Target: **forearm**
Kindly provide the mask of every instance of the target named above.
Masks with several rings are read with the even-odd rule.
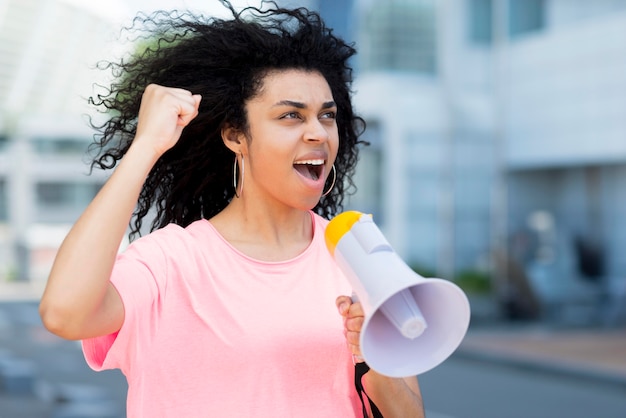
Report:
[[[119,246],[124,235],[145,179],[157,157],[144,150],[131,147],[109,179],[72,228],[59,249],[40,304],[40,312],[46,326],[61,333],[70,338],[89,321],[90,314],[96,311],[102,303],[109,288],[109,281]]]
[[[396,417],[401,418],[423,418],[425,415],[421,394],[416,377],[398,378],[391,378],[380,374],[370,369],[362,378],[362,382],[365,392],[378,408],[385,418],[392,418]]]

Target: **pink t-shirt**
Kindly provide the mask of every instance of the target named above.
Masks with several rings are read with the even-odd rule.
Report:
[[[328,221],[312,213],[314,221],[314,237],[309,247],[298,257],[284,262],[262,262],[247,257],[234,248],[205,220],[195,222],[186,228],[170,225],[134,242],[118,258],[111,279],[121,296],[125,309],[124,324],[118,333],[83,341],[83,349],[88,364],[95,370],[120,368],[129,383],[127,413],[129,418],[186,417],[356,417],[361,413],[360,401],[354,389],[354,367],[344,339],[342,319],[334,305],[337,295],[351,295],[351,288],[325,248],[323,232]]]

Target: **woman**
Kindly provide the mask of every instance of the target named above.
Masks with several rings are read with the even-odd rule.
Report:
[[[327,252],[322,236],[328,217],[340,210],[344,189],[356,164],[360,119],[354,114],[350,99],[351,72],[347,61],[356,51],[326,29],[318,16],[303,9],[262,11],[250,8],[238,14],[227,2],[234,18],[227,20],[158,13],[141,21],[151,43],[147,50],[127,61],[109,65],[118,78],[108,93],[94,101],[114,116],[100,128],[98,166],[116,170],[73,227],[58,252],[39,309],[47,329],[67,339],[82,340],[87,363],[96,370],[120,368],[128,379],[128,417],[204,417],[213,416],[330,417],[380,413],[386,417],[424,416],[417,378],[391,379],[368,370],[360,381],[375,407],[360,402],[354,380],[353,355],[359,356],[359,333],[363,319],[361,305],[350,300],[351,289]],[[153,232],[133,242],[123,254],[116,253],[133,214],[131,233],[138,235],[149,210],[154,209]]]

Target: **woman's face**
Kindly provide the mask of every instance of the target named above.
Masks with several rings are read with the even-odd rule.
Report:
[[[323,192],[325,181],[330,172],[336,156],[338,147],[338,131],[336,121],[337,108],[329,86],[324,77],[318,73],[299,70],[271,71],[264,79],[259,93],[246,104],[249,140],[245,142],[248,149],[243,151],[245,162],[245,179],[243,192],[247,198],[252,197],[267,199],[273,203],[300,209],[311,209],[317,204]]]

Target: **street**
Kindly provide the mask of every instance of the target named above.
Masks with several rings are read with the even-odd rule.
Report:
[[[419,379],[426,408],[430,413],[429,418],[598,418],[626,418],[626,388],[622,386],[610,385],[546,373],[458,358],[454,355],[441,365],[422,375]]]
[[[78,342],[63,340],[51,334],[44,329],[39,318],[37,302],[5,302],[0,304],[0,388],[0,418],[121,418],[125,416],[124,412],[126,389],[126,381],[119,371],[94,372],[86,365]],[[7,375],[13,384],[11,388],[7,388]],[[7,373],[7,368],[14,369],[12,373]]]
[[[0,386],[0,418],[123,418],[126,389],[125,378],[118,371],[92,372],[85,363],[78,343],[60,339],[45,331],[41,325],[35,302],[0,302],[0,370],[6,375],[7,368],[13,367],[19,372],[13,375],[15,386],[11,388]],[[590,418],[626,418],[626,387],[570,378],[546,372],[528,370],[466,359],[453,355],[449,360],[419,377],[428,418]],[[32,387],[28,385],[28,379],[18,379],[21,370],[23,376],[31,375]]]

